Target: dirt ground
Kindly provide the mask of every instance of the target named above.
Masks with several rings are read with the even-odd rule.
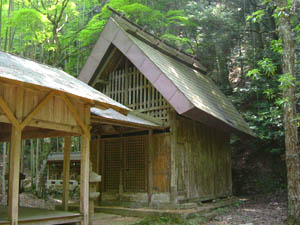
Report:
[[[208,225],[283,225],[287,215],[287,200],[285,195],[281,193],[275,193],[277,194],[259,195],[252,197],[239,198],[243,201],[230,207],[218,209],[218,215],[208,223],[197,222],[197,218],[185,222],[184,224],[187,225],[203,224]],[[143,220],[142,218],[130,217],[124,217],[116,215],[97,213],[96,212],[95,217],[94,225],[128,225],[136,223]],[[38,206],[42,208],[50,209],[54,209],[55,200],[50,200],[46,201],[38,198],[31,194],[22,193],[20,196],[20,201],[22,206],[30,207],[34,207]],[[157,225],[154,222],[153,225]],[[169,225],[171,223],[165,223]]]
[[[132,217],[125,217],[117,215],[108,214],[100,213],[96,213],[94,219],[93,225],[126,225],[133,224],[141,220],[140,218]]]
[[[244,198],[245,202],[226,209],[206,225],[253,225],[283,225],[287,217],[287,199],[285,195],[281,193],[276,193],[278,194],[259,195],[249,198]]]

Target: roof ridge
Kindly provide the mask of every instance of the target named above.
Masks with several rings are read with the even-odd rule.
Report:
[[[143,28],[126,17],[125,13],[118,12],[118,11],[109,6],[107,6],[110,11],[114,13],[114,15],[118,16],[119,18],[128,23],[136,28],[135,30],[130,32],[131,33],[136,33],[137,30],[143,34],[149,37],[156,39],[157,41],[156,43],[152,43],[162,50],[162,51],[167,52],[177,59],[178,60],[183,61],[189,64],[196,69],[200,69],[202,73],[206,73],[208,71],[207,70],[204,66],[199,63],[200,59],[195,56],[188,53],[172,45],[161,39],[157,36],[147,31]],[[165,48],[170,48],[175,50],[176,52],[175,54],[168,49]],[[178,54],[184,57],[182,60],[182,58],[178,58]],[[148,42],[153,40],[147,40]],[[160,46],[160,45],[164,45],[165,46]],[[188,58],[189,60],[186,59]]]

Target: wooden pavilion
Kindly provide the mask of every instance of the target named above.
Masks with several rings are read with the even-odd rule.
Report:
[[[197,201],[232,195],[231,166],[230,134],[235,133],[243,138],[253,136],[252,131],[233,105],[206,74],[206,69],[200,65],[196,58],[169,45],[137,25],[127,19],[124,15],[112,10],[114,13],[105,26],[86,63],[80,73],[79,79],[133,110],[150,118],[158,120],[167,128],[163,130],[147,130],[136,132],[124,130],[113,135],[107,135],[101,131],[94,130],[93,135],[97,135],[97,145],[92,145],[91,151],[99,152],[98,173],[102,175],[101,196],[101,204],[119,205],[150,206],[156,207],[177,205],[181,203]]]
[[[0,141],[10,141],[9,172],[9,183],[8,206],[0,206],[0,224],[56,224],[80,222],[85,225],[89,224],[89,171],[90,149],[90,135],[91,121],[90,111],[91,107],[96,107],[102,109],[112,109],[123,114],[129,113],[127,108],[80,81],[60,70],[12,55],[4,52],[0,52]],[[19,208],[18,200],[19,190],[19,183],[21,139],[30,138],[54,137],[61,136],[65,137],[64,166],[63,205],[66,210],[68,207],[68,187],[70,155],[70,136],[81,136],[81,154],[80,185],[80,212],[76,213],[52,211],[37,209]]]

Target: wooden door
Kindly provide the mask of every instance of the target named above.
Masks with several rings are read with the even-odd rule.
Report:
[[[143,192],[147,190],[147,152],[147,147],[146,143],[147,139],[146,136],[136,136],[134,137],[127,137],[124,142],[124,158],[125,162],[124,179],[124,192]]]
[[[105,191],[115,191],[119,190],[120,180],[121,159],[121,138],[116,138],[112,139],[106,140],[104,142],[104,187]]]
[[[121,138],[107,139],[104,142],[104,187],[105,191],[118,191],[122,182],[123,186],[122,190],[125,192],[143,192],[147,191],[147,146],[146,144],[147,140],[146,136],[135,136],[131,137],[125,137]],[[123,151],[122,148],[122,143],[123,145]]]

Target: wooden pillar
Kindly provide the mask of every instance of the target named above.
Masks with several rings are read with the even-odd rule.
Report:
[[[68,136],[64,138],[64,155],[63,174],[63,188],[62,205],[64,210],[67,211],[68,211],[69,192],[69,188],[70,172],[70,152],[71,142],[71,138],[72,137]]]
[[[5,177],[6,171],[6,156],[7,144],[5,141],[3,144],[2,154],[3,158],[2,176],[2,197],[3,199],[2,200],[4,204],[4,200],[6,193]]]
[[[154,151],[153,134],[153,130],[149,130],[148,137],[148,203],[150,207],[152,202],[153,186],[153,157]]]
[[[123,194],[124,190],[124,172],[125,168],[124,164],[125,166],[124,155],[124,141],[123,132],[121,129],[121,134],[119,135],[121,135],[120,139],[121,141],[120,150],[120,154],[121,166],[120,173],[119,190],[119,197],[121,201],[121,195]]]
[[[22,131],[14,126],[12,126],[11,136],[10,151],[10,163],[9,172],[9,180],[8,213],[8,217],[11,223],[11,225],[17,225],[18,223],[18,207],[19,185],[19,180],[20,166],[21,144],[21,137]]]
[[[89,170],[90,140],[90,133],[85,132],[81,137],[81,153],[80,184],[80,211],[83,216],[83,218],[82,225],[88,225],[89,223]],[[85,125],[89,127],[90,125],[90,107],[85,106]]]
[[[8,211],[8,218],[10,221],[11,225],[18,225],[18,214],[19,206],[18,208],[19,198],[19,186],[20,164],[21,149],[22,141],[22,129],[16,124],[12,124],[11,134],[10,147],[10,153],[9,158],[10,156],[9,167],[9,176]],[[19,88],[18,87],[16,95],[16,102],[18,103],[16,107],[16,119],[19,123],[22,122],[23,112],[23,102],[24,104],[23,97],[24,93],[23,89]]]
[[[103,177],[101,173],[100,172],[100,141],[101,137],[99,136],[97,136],[97,142],[96,147],[97,155],[96,153],[97,157],[96,162],[97,162],[96,169],[96,173],[102,176],[101,178],[101,182],[103,181]],[[100,182],[97,182],[96,188],[97,192],[100,192]]]
[[[170,173],[171,179],[170,177],[171,187],[170,200],[172,204],[177,204],[177,183],[176,164],[176,152],[177,144],[176,133],[177,135],[176,126],[176,112],[174,111],[170,111],[169,116],[170,126],[171,130],[170,134],[171,142],[171,157],[170,155],[171,161],[171,175]]]

